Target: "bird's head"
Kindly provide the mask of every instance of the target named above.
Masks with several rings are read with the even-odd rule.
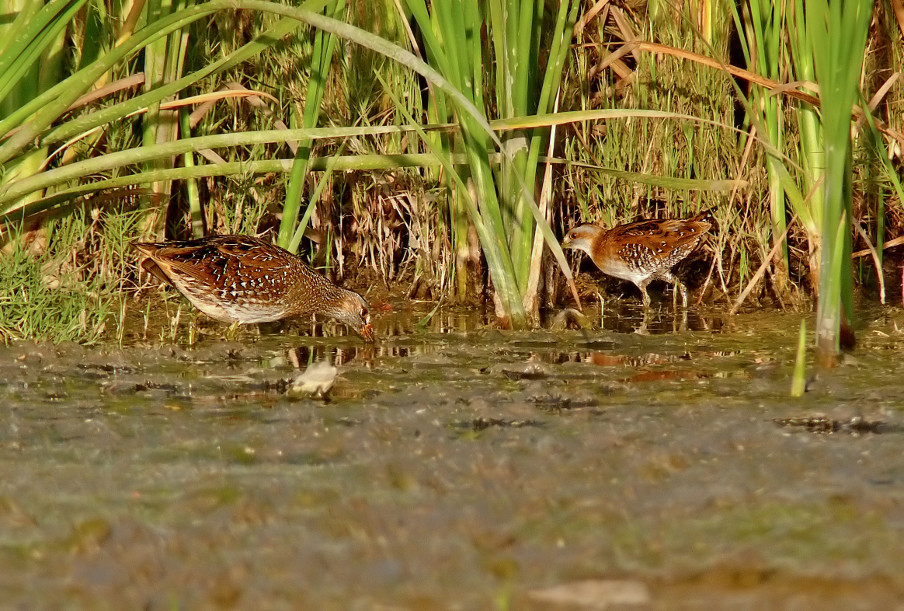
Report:
[[[370,310],[368,303],[362,296],[354,292],[343,289],[343,296],[336,301],[333,307],[326,312],[332,318],[349,326],[366,341],[373,342],[375,337],[371,323]]]
[[[591,255],[593,242],[603,230],[595,225],[585,224],[574,227],[568,231],[562,243],[562,249],[574,249],[581,250]]]

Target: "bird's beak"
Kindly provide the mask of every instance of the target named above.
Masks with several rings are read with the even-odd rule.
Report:
[[[360,330],[360,334],[365,341],[370,342],[375,342],[375,336],[372,325],[370,323],[366,323]]]

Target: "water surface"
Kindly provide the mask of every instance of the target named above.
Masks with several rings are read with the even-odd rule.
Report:
[[[602,330],[511,332],[494,329],[484,315],[443,309],[422,327],[417,324],[433,306],[408,311],[401,304],[380,313],[374,347],[348,336],[321,337],[250,330],[228,343],[214,324],[193,346],[130,335],[124,347],[20,344],[0,349],[0,585],[6,608],[438,608],[614,608],[891,608],[904,594],[904,463],[902,437],[904,315],[898,308],[872,312],[858,325],[858,348],[834,371],[813,376],[803,398],[788,396],[800,315],[771,312],[737,316],[691,311],[686,322],[666,310],[651,317],[640,335],[641,315],[631,308],[604,312]],[[337,364],[340,374],[326,399],[288,397],[286,389],[307,363],[327,359]]]

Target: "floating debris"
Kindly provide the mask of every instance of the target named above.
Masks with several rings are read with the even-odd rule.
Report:
[[[650,382],[670,380],[689,380],[700,379],[709,377],[708,375],[698,371],[687,369],[678,369],[674,370],[651,370],[641,371],[622,381],[627,383],[638,382]]]
[[[595,325],[591,319],[581,312],[572,308],[565,308],[557,313],[550,322],[549,327],[551,331],[562,331],[570,328],[581,329],[594,329]]]
[[[492,427],[507,428],[536,427],[541,426],[540,422],[533,420],[513,420],[498,418],[489,418],[479,417],[471,420],[457,421],[451,424],[452,428],[469,430],[477,432],[485,430]]]
[[[860,416],[855,416],[845,420],[834,419],[823,416],[778,418],[772,420],[779,426],[786,428],[795,427],[804,429],[808,432],[819,434],[832,434],[841,433],[853,435],[870,434],[879,434],[897,432],[901,432],[901,427],[889,424],[880,420],[872,421],[867,420]]]
[[[292,383],[287,393],[291,397],[311,396],[321,398],[325,397],[332,387],[338,374],[338,370],[333,364],[325,360],[316,362],[308,366],[305,371],[298,375]]]
[[[516,369],[503,369],[502,373],[511,380],[537,380],[547,378],[549,374],[546,368],[541,364],[537,362],[529,362]]]
[[[557,607],[561,606],[569,608],[597,609],[647,607],[651,601],[651,595],[648,588],[643,582],[634,580],[611,580],[597,579],[571,582],[529,591],[528,596],[536,602]]]
[[[567,396],[563,396],[553,392],[535,394],[527,397],[526,401],[533,404],[540,410],[547,413],[556,414],[571,410],[589,408],[598,405],[597,399],[591,396],[586,396],[582,395],[577,397]],[[604,393],[605,385],[600,387],[600,391]]]

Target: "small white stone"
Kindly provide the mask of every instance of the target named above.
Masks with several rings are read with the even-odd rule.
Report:
[[[339,370],[329,361],[324,360],[312,364],[303,372],[295,378],[288,392],[289,395],[300,395],[304,394],[325,395],[333,386]]]

